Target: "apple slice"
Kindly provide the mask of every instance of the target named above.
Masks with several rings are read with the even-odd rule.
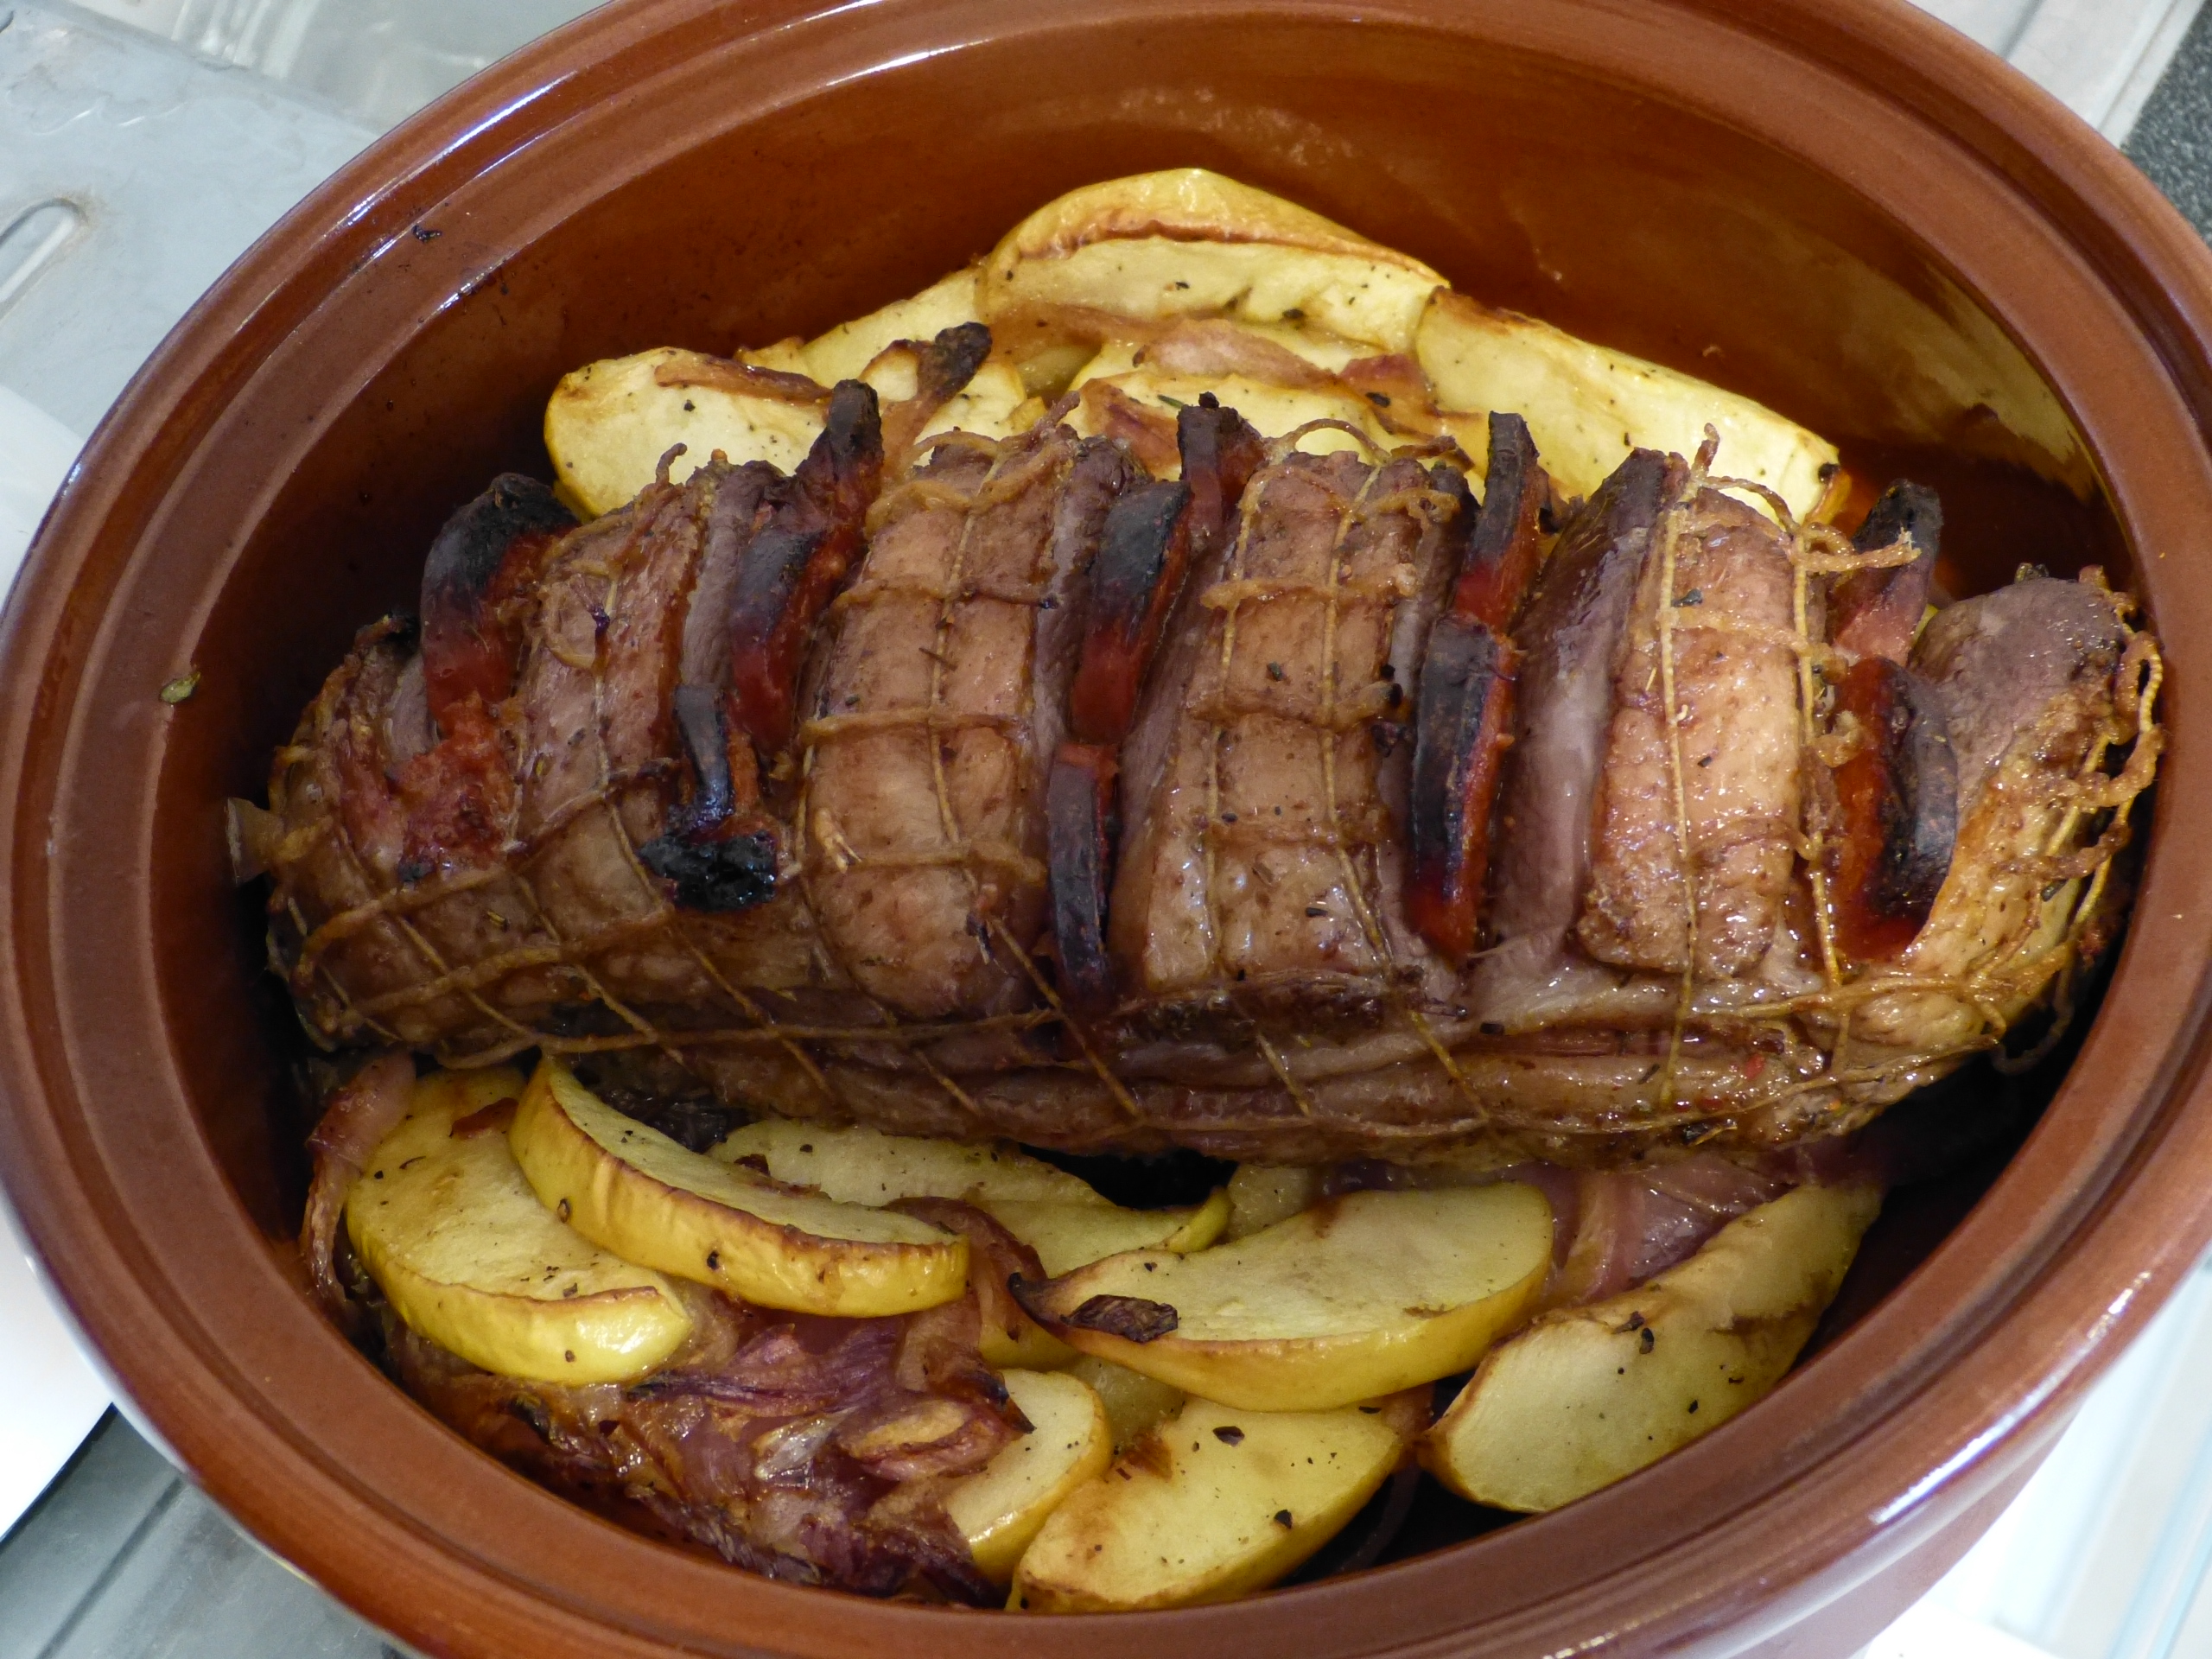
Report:
[[[1428,296],[1443,280],[1422,264],[1264,191],[1201,168],[1181,168],[1110,180],[1071,192],[1039,208],[1009,232],[983,264],[975,293],[977,315],[995,327],[1052,310],[1104,313],[1141,320],[1216,315],[1262,323],[1298,322],[1388,353],[1406,352]]]
[[[1183,1255],[1212,1245],[1226,1227],[1230,1208],[1225,1191],[1218,1191],[1196,1207],[1142,1211],[1121,1208],[1100,1199],[1093,1203],[983,1198],[976,1202],[1015,1236],[1036,1251],[1047,1277],[1057,1277],[1108,1257],[1135,1250],[1153,1249]]]
[[[971,1202],[1006,1199],[1109,1205],[1107,1201],[1084,1181],[1006,1142],[966,1142],[892,1135],[868,1127],[834,1127],[779,1118],[766,1118],[736,1130],[710,1150],[709,1156],[728,1165],[756,1161],[775,1181],[817,1188],[825,1197],[843,1202],[880,1206],[910,1198],[935,1198]]]
[[[1296,1568],[1344,1526],[1399,1464],[1405,1446],[1389,1413],[1355,1408],[1300,1413],[1254,1412],[1196,1398],[1098,1478],[1072,1492],[1052,1512],[1018,1566],[1013,1607],[1038,1611],[1103,1611],[1166,1609],[1228,1601],[1273,1584]]]
[[[1073,1376],[1024,1370],[1007,1370],[1001,1377],[1013,1402],[1032,1425],[1031,1432],[1000,1451],[982,1470],[956,1484],[942,1500],[945,1513],[966,1539],[977,1568],[999,1583],[1009,1581],[1022,1554],[1050,1515],[1073,1491],[1106,1470],[1113,1454],[1108,1416],[1096,1394]]]
[[[672,1139],[613,1110],[584,1088],[564,1065],[550,1058],[541,1065],[524,1096],[510,1135],[516,1158],[541,1202],[587,1236],[637,1262],[716,1287],[754,1305],[831,1316],[872,1317],[914,1312],[957,1299],[966,1290],[968,1240],[895,1211],[845,1203],[778,1183],[684,1148]]]
[[[980,1208],[1038,1254],[1049,1277],[1126,1250],[1155,1248],[1181,1252],[1205,1248],[1218,1236],[1228,1217],[1227,1199],[1220,1193],[1198,1207],[1139,1211],[1116,1206],[1081,1179],[1006,1143],[968,1143],[897,1135],[863,1127],[839,1128],[766,1118],[734,1131],[708,1154],[724,1163],[756,1166],[775,1181],[817,1188],[827,1198],[882,1206],[917,1198],[952,1198]]]
[[[1548,1203],[1536,1189],[1516,1183],[1427,1192],[1367,1192],[1322,1204],[1247,1238],[1189,1255],[1148,1249],[1113,1256],[1043,1284],[1017,1284],[1015,1294],[1033,1318],[1070,1344],[1207,1398],[1250,1410],[1313,1411],[1381,1396],[1469,1368],[1498,1336],[1518,1323],[1541,1287],[1551,1262],[1554,1229]]]
[[[1787,1371],[1837,1290],[1882,1199],[1871,1187],[1800,1187],[1732,1221],[1689,1259],[1637,1287],[1603,1300],[1547,1314],[1491,1353],[1421,1445],[1422,1461],[1447,1487],[1479,1503],[1529,1512],[1553,1510],[1631,1473],[1719,1426],[1769,1392]]]
[[[353,1249],[397,1315],[416,1332],[485,1370],[534,1381],[580,1384],[633,1381],[657,1369],[689,1337],[692,1320],[662,1276],[602,1249],[545,1211],[523,1175],[498,1121],[524,1089],[519,1073],[505,1070],[435,1073],[416,1083],[406,1115],[374,1151],[346,1200],[346,1218]]]
[[[798,348],[797,354],[804,372],[825,386],[843,379],[861,378],[871,364],[889,347],[901,340],[928,341],[944,330],[981,319],[976,308],[976,268],[970,266],[951,273],[919,293],[836,326]]]
[[[1188,1398],[1182,1389],[1094,1355],[1080,1354],[1065,1367],[1065,1374],[1084,1382],[1100,1399],[1110,1426],[1113,1450],[1117,1456],[1136,1444],[1162,1421],[1181,1409]]]
[[[1746,397],[1667,368],[1580,340],[1542,321],[1485,306],[1463,295],[1439,289],[1421,321],[1413,351],[1440,408],[1454,410],[1507,410],[1522,415],[1546,468],[1564,494],[1588,498],[1637,447],[1694,455],[1708,423],[1721,435],[1719,472],[1761,483],[1778,493],[1799,516],[1808,515],[1821,499],[1838,452],[1827,441]]]
[[[562,378],[545,408],[543,436],[560,491],[586,516],[601,515],[623,505],[654,480],[661,456],[679,442],[687,448],[669,469],[671,480],[681,482],[719,449],[735,463],[765,461],[787,474],[804,459],[823,428],[828,390],[791,373],[666,347],[584,365]]]

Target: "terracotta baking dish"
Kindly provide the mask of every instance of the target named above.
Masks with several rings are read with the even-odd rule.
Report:
[[[916,0],[810,10],[805,0],[641,0],[608,7],[486,73],[365,153],[245,257],[174,334],[86,449],[11,601],[0,659],[6,950],[0,960],[0,1170],[64,1293],[145,1417],[248,1529],[380,1625],[437,1654],[1080,1655],[1851,1651],[1955,1559],[2027,1474],[2082,1388],[2132,1335],[2212,1235],[2212,1094],[2202,1086],[2212,842],[2187,824],[2211,803],[2212,582],[2203,562],[2212,512],[2212,256],[2120,156],[2004,66],[1894,0],[1096,0],[1077,6]],[[591,358],[674,342],[716,351],[817,328],[924,284],[1058,191],[1092,178],[1189,162],[1275,188],[1435,264],[1461,287],[1759,395],[1881,467],[1905,452],[1949,493],[1963,582],[1999,580],[2018,560],[2107,561],[2145,597],[2172,662],[2164,708],[2173,735],[2133,929],[2098,1019],[2035,1132],[2006,1167],[1897,1200],[1820,1352],[1770,1401],[1664,1465],[1554,1516],[1488,1531],[1440,1505],[1386,1569],[1198,1612],[1046,1621],[933,1611],[774,1586],[637,1539],[563,1504],[465,1446],[384,1380],[310,1310],[289,1265],[302,1188],[302,1109],[287,1078],[299,1039],[258,968],[256,909],[226,880],[220,801],[262,788],[269,754],[357,624],[410,594],[433,527],[501,467],[544,468],[537,422],[557,375]],[[196,665],[198,694],[172,708],[158,689]]]

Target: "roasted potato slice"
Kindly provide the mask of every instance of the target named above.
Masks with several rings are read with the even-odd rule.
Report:
[[[1363,1192],[1318,1205],[1249,1237],[1187,1256],[1147,1250],[1113,1256],[1042,1285],[1016,1287],[1030,1314],[1070,1344],[1201,1395],[1249,1410],[1313,1411],[1381,1396],[1465,1369],[1523,1316],[1552,1262],[1553,1224],[1549,1205],[1536,1189],[1515,1183],[1434,1192]]]
[[[1523,1512],[1554,1510],[1640,1469],[1728,1420],[1769,1391],[1786,1373],[1841,1282],[1882,1198],[1870,1187],[1801,1187],[1732,1221],[1688,1261],[1630,1291],[1593,1304],[1550,1313],[1492,1352],[1421,1446],[1422,1463],[1449,1488],[1478,1503]]]
[[[662,1275],[602,1249],[547,1211],[527,1183],[496,1120],[497,1105],[524,1092],[519,1073],[501,1070],[436,1073],[416,1083],[406,1116],[377,1147],[346,1201],[346,1219],[353,1248],[398,1316],[416,1332],[487,1371],[531,1380],[578,1384],[632,1381],[655,1370],[689,1335],[692,1320]]]
[[[980,1571],[1001,1584],[1010,1580],[1020,1559],[1051,1514],[1071,1493],[1104,1471],[1112,1459],[1112,1439],[1108,1416],[1096,1394],[1080,1379],[1060,1373],[1009,1369],[1001,1376],[1013,1402],[1032,1425],[1031,1432],[999,1452],[983,1469],[952,1487],[942,1501],[946,1515],[961,1532]]]
[[[1196,1399],[1118,1460],[1109,1472],[1075,1491],[1053,1511],[1021,1560],[1015,1576],[1014,1607],[1038,1611],[1107,1611],[1171,1608],[1227,1601],[1271,1585],[1295,1569],[1345,1525],[1399,1464],[1404,1444],[1387,1413],[1355,1408],[1301,1413],[1258,1413]]]
[[[975,294],[978,316],[1018,337],[1037,314],[1076,309],[1150,321],[1178,316],[1217,316],[1318,329],[1386,353],[1408,351],[1429,295],[1442,279],[1426,265],[1267,193],[1201,168],[1185,168],[1121,178],[1076,190],[1040,208],[1014,228],[984,262]]]
[[[607,1106],[582,1087],[565,1066],[549,1058],[525,1090],[510,1135],[516,1158],[541,1202],[588,1237],[645,1266],[715,1287],[757,1306],[835,1316],[868,1317],[912,1312],[954,1300],[966,1290],[969,1241],[914,1218],[794,1189],[697,1154]]]
[[[1720,435],[1719,472],[1765,485],[1802,517],[1818,505],[1838,452],[1827,442],[1754,402],[1691,377],[1576,338],[1542,321],[1487,307],[1462,295],[1440,289],[1421,318],[1413,351],[1440,408],[1453,410],[1504,410],[1523,416],[1550,477],[1567,494],[1589,497],[1636,447],[1694,455],[1709,423]]]
[[[677,442],[687,449],[670,467],[671,480],[680,482],[718,449],[736,463],[764,460],[788,474],[803,459],[823,428],[824,401],[808,397],[796,378],[674,348],[658,348],[631,356],[591,363],[563,378],[546,406],[543,435],[560,492],[588,517],[623,505],[654,479],[660,458]]]
[[[1080,1179],[1006,1143],[972,1143],[892,1135],[869,1127],[835,1127],[767,1117],[738,1129],[712,1148],[709,1155],[728,1165],[758,1159],[775,1181],[817,1188],[825,1197],[843,1202],[882,1206],[906,1198],[937,1198],[981,1203],[1004,1199],[1111,1207],[1104,1198]]]
[[[1048,1200],[982,1198],[980,1206],[1037,1253],[1046,1275],[1058,1276],[1108,1257],[1134,1250],[1152,1249],[1182,1255],[1208,1248],[1220,1236],[1229,1217],[1226,1191],[1218,1191],[1196,1207],[1149,1211],[1130,1210],[1100,1202],[1087,1204]]]

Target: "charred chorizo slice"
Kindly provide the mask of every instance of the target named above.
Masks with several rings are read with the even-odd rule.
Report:
[[[1828,855],[1838,945],[1854,961],[1886,961],[1904,952],[1928,918],[1951,867],[1958,826],[1958,778],[1942,700],[1936,686],[1884,657],[1869,655],[1853,665],[1838,690],[1838,714],[1856,724],[1860,747],[1834,773],[1839,832]]]
[[[1901,480],[1885,491],[1853,540],[1859,551],[1870,554],[1897,547],[1912,552],[1910,562],[1895,567],[1857,571],[1838,582],[1828,598],[1831,641],[1851,658],[1878,657],[1900,664],[1908,660],[1929,601],[1943,521],[1941,502],[1933,490]]]
[[[1080,1008],[1095,1008],[1109,1001],[1113,982],[1105,936],[1106,912],[1112,867],[1110,828],[1116,769],[1112,752],[1100,745],[1065,744],[1054,758],[1047,785],[1046,819],[1052,922],[1059,958],[1062,988],[1067,1001]]]
[[[741,556],[731,598],[731,683],[736,725],[763,757],[781,753],[791,739],[798,681],[819,618],[843,583],[862,543],[866,517],[881,483],[884,454],[882,427],[874,391],[862,382],[847,381],[833,388],[823,431],[791,479],[781,499]]]
[[[1499,413],[1491,416],[1488,469],[1481,511],[1471,519],[1471,533],[1451,603],[1452,613],[1502,632],[1510,629],[1541,568],[1545,549],[1544,521],[1553,491],[1524,419],[1516,415]]]
[[[1505,633],[1539,572],[1544,552],[1543,518],[1552,492],[1524,421],[1516,415],[1492,416],[1487,494],[1478,512],[1464,499],[1456,519],[1469,527],[1448,612],[1431,630],[1420,677],[1408,828],[1407,918],[1429,944],[1457,962],[1473,950],[1490,851],[1491,822],[1511,728],[1519,654]],[[1447,472],[1441,480],[1464,498],[1465,485]]]
[[[1510,744],[1519,653],[1483,622],[1447,614],[1433,629],[1421,674],[1408,824],[1408,918],[1428,943],[1456,961],[1474,949],[1483,885],[1489,861],[1491,813],[1504,755]]]
[[[1092,570],[1086,632],[1069,699],[1071,728],[1080,742],[1116,744],[1127,735],[1164,626],[1194,562],[1206,557],[1228,533],[1246,486],[1266,458],[1263,440],[1234,410],[1204,404],[1181,410],[1177,423],[1183,479],[1141,486],[1122,496],[1109,514]]]
[[[502,601],[528,586],[545,550],[576,521],[548,486],[524,474],[500,474],[486,492],[458,510],[442,526],[428,555],[421,589],[422,657],[429,712],[442,730],[451,731],[454,712],[472,694],[493,705],[512,691],[520,642],[519,629],[499,614]]]

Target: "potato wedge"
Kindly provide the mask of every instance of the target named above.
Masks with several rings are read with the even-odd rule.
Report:
[[[912,1198],[940,1198],[970,1202],[1010,1199],[1112,1207],[1084,1180],[1007,1143],[969,1143],[893,1135],[868,1127],[835,1127],[767,1117],[734,1131],[708,1154],[725,1164],[758,1158],[775,1181],[817,1188],[825,1197],[843,1202],[880,1206]]]
[[[1226,1191],[1217,1191],[1204,1205],[1191,1208],[1145,1211],[1124,1209],[1102,1201],[1086,1204],[1052,1200],[980,1198],[977,1204],[1014,1235],[1037,1252],[1046,1275],[1056,1277],[1109,1257],[1134,1250],[1155,1249],[1183,1255],[1214,1244],[1225,1227],[1230,1211]]]
[[[454,1136],[455,1123],[524,1091],[518,1072],[502,1070],[435,1073],[416,1084],[407,1114],[375,1150],[346,1201],[346,1219],[353,1249],[400,1318],[417,1333],[484,1370],[524,1379],[577,1384],[632,1381],[652,1371],[689,1337],[692,1320],[663,1276],[604,1250],[559,1221],[539,1203],[497,1126]]]
[[[1837,450],[1825,440],[1751,400],[1676,372],[1578,339],[1543,322],[1485,306],[1462,295],[1440,289],[1421,321],[1413,351],[1443,410],[1516,411],[1527,421],[1546,469],[1565,493],[1588,497],[1637,446],[1694,455],[1708,423],[1720,433],[1719,473],[1764,484],[1801,516],[1810,514],[1823,493],[1822,469],[1838,462]]]
[[[1032,1425],[1032,1431],[997,1453],[982,1470],[956,1484],[943,1498],[944,1510],[967,1541],[978,1569],[999,1583],[1009,1581],[1021,1556],[1051,1514],[1072,1491],[1105,1471],[1112,1459],[1110,1425],[1099,1398],[1083,1381],[1064,1374],[1008,1369],[1001,1376],[1010,1396]]]
[[[654,480],[660,457],[678,442],[687,448],[670,468],[671,480],[681,482],[719,449],[734,462],[765,461],[788,473],[802,460],[823,428],[823,404],[766,395],[745,389],[723,360],[666,347],[585,365],[562,378],[546,406],[543,435],[559,488],[588,515],[602,514],[625,504]]]
[[[1106,1475],[1075,1491],[1054,1510],[1020,1561],[1012,1606],[1035,1611],[1106,1611],[1170,1608],[1227,1601],[1274,1583],[1303,1563],[1355,1515],[1399,1463],[1404,1444],[1384,1414],[1353,1409],[1286,1414],[1252,1412],[1196,1399],[1120,1460]]]
[[[1420,1446],[1423,1465],[1459,1495],[1496,1507],[1530,1512],[1553,1510],[1642,1468],[1728,1420],[1769,1391],[1786,1373],[1839,1287],[1882,1199],[1874,1189],[1801,1187],[1732,1221],[1693,1257],[1637,1288],[1597,1303],[1548,1313],[1491,1353]]]
[[[1376,1398],[1465,1369],[1526,1313],[1551,1266],[1552,1212],[1541,1192],[1517,1183],[1438,1191],[1361,1192],[1313,1208],[1243,1240],[1186,1256],[1147,1250],[1115,1256],[1016,1294],[1033,1316],[1071,1345],[1204,1396],[1249,1410],[1309,1412]]]
[[[976,298],[978,316],[994,326],[1041,309],[1077,308],[1146,321],[1183,315],[1224,316],[1256,321],[1303,323],[1386,353],[1408,351],[1428,296],[1442,279],[1428,267],[1274,195],[1204,169],[1185,168],[1122,178],[1075,190],[1032,213],[1005,237],[983,264]]]
[[[1094,1355],[1080,1354],[1064,1368],[1066,1374],[1084,1382],[1099,1398],[1110,1424],[1113,1451],[1118,1456],[1182,1408],[1188,1397],[1182,1389]]]
[[[909,1217],[795,1190],[696,1153],[607,1106],[582,1087],[565,1066],[549,1058],[531,1081],[509,1135],[516,1158],[541,1202],[588,1237],[641,1264],[720,1288],[754,1305],[837,1317],[869,1317],[912,1312],[955,1300],[966,1290],[969,1241]]]

